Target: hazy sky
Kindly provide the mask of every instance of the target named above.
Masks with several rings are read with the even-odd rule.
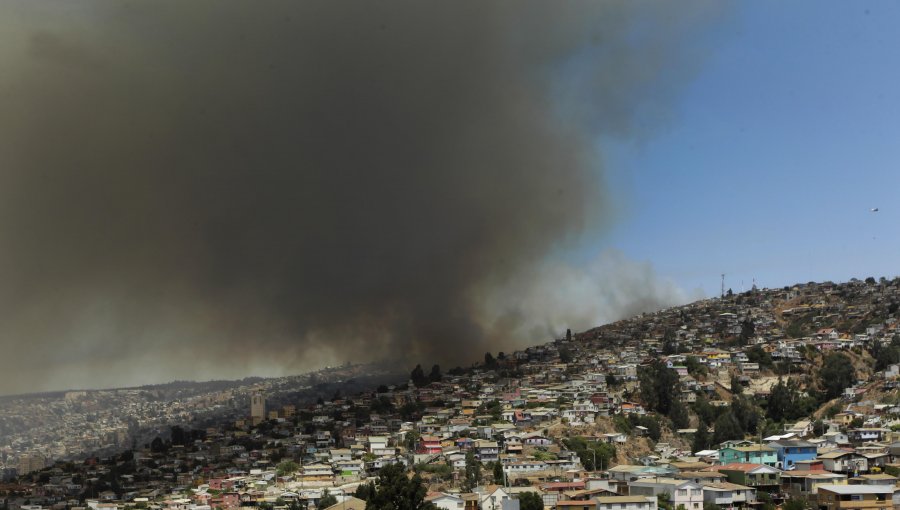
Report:
[[[570,327],[576,330],[718,292],[721,272],[733,290],[806,281],[897,274],[900,172],[895,169],[900,139],[900,69],[895,65],[900,7],[890,2],[462,2],[457,4],[312,2],[21,2],[0,4],[0,280],[0,342],[5,380],[0,392],[293,373],[328,363],[394,358],[404,363],[466,363],[492,352],[542,342]]]

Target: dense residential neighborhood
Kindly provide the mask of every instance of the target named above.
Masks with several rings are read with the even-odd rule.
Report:
[[[471,353],[479,362],[467,367],[416,366],[401,382],[383,372],[360,392],[322,383],[362,378],[363,371],[350,366],[286,381],[255,380],[148,405],[144,389],[70,392],[41,404],[41,427],[20,427],[1,444],[5,481],[0,489],[6,508],[124,510],[131,508],[169,510],[343,508],[395,508],[378,502],[393,484],[410,484],[411,508],[474,509],[707,510],[718,508],[853,509],[900,508],[900,314],[900,281],[870,278],[839,284],[825,282],[733,293],[623,320],[512,353]],[[69,413],[76,407],[98,407],[95,413]],[[117,406],[98,406],[103,398],[116,398]]]

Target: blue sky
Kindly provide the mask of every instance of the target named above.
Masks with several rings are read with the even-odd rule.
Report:
[[[585,256],[611,246],[633,258],[651,261],[660,275],[670,278],[687,291],[700,288],[708,295],[718,295],[721,273],[726,273],[726,288],[749,288],[754,277],[761,286],[773,287],[801,281],[844,280],[854,277],[899,275],[900,251],[900,105],[900,2],[779,2],[769,1],[741,3],[731,17],[705,36],[712,50],[697,76],[681,91],[672,119],[650,137],[637,142],[603,142],[608,176],[623,214],[611,234],[584,247]]]

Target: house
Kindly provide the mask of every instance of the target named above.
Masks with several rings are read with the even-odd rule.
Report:
[[[597,506],[596,502],[589,500],[564,500],[556,502],[555,508],[558,510],[596,510]]]
[[[754,362],[740,362],[739,366],[741,373],[749,375],[754,375],[759,373],[760,369],[759,364]]]
[[[818,485],[818,505],[820,509],[833,510],[852,509],[856,510],[867,509],[889,509],[893,507],[892,499],[895,488],[891,486],[879,485]]]
[[[865,428],[861,428],[851,429],[848,434],[848,436],[851,442],[859,443],[871,441],[879,441],[883,440],[885,435],[888,431],[887,429],[874,427],[869,427]]]
[[[441,492],[434,492],[426,495],[425,500],[426,502],[430,503],[443,510],[463,510],[465,505],[463,498],[457,495],[454,495]]]
[[[792,470],[797,461],[811,460],[817,458],[817,449],[815,445],[809,442],[800,440],[783,440],[770,442],[768,446],[775,449],[778,461],[777,467],[786,470]]]
[[[860,475],[849,480],[849,484],[874,485],[884,485],[893,486],[897,484],[898,479],[897,477],[882,473],[875,474],[866,474]]]
[[[782,489],[789,496],[795,498],[805,498],[810,500],[814,500],[820,485],[843,485],[847,484],[847,476],[843,474],[833,473],[825,471],[804,471],[796,470],[782,473]]]
[[[358,460],[349,460],[332,462],[334,469],[342,476],[359,476],[364,470],[364,464],[362,460],[356,459]]]
[[[641,477],[651,477],[655,476],[662,477],[669,477],[677,471],[675,468],[664,466],[655,466],[629,465],[621,464],[607,470],[608,474],[611,479],[626,482],[637,479]]]
[[[596,503],[596,510],[656,510],[658,502],[657,498],[645,496],[607,496],[605,497],[599,497],[594,500]]]
[[[534,446],[549,446],[553,444],[553,441],[549,438],[539,433],[530,433],[523,436],[522,441],[525,445]],[[576,412],[578,409],[576,406]]]
[[[495,441],[479,440],[475,442],[476,457],[482,462],[491,462],[499,460],[499,444]]]
[[[352,459],[352,451],[349,449],[331,449],[330,454],[332,462],[344,461],[348,461]]]
[[[334,482],[334,475],[330,465],[322,464],[312,464],[301,467],[301,479],[306,482]]]
[[[325,510],[365,510],[367,502],[364,500],[351,496],[344,498],[339,502],[324,509]]]
[[[703,500],[705,504],[712,504],[717,505],[721,508],[732,508],[740,506],[747,506],[756,504],[756,489],[741,485],[728,482],[712,483],[703,486]]]
[[[823,441],[820,446],[836,448],[847,446],[850,444],[849,438],[845,433],[838,431],[831,431],[825,433],[822,437]]]
[[[716,469],[727,477],[728,481],[732,483],[770,491],[777,490],[781,483],[781,470],[768,465],[752,463],[732,463],[721,466],[717,466]]]
[[[865,457],[853,451],[843,450],[834,450],[820,454],[817,458],[822,460],[824,468],[828,471],[839,473],[856,473],[868,471],[868,463]]]
[[[796,471],[801,472],[810,472],[808,471],[825,472],[824,462],[820,459],[817,458],[815,459],[800,461],[796,461],[794,465]]]
[[[481,508],[483,510],[503,510],[507,505],[505,502],[512,499],[510,494],[505,488],[496,486],[486,487],[484,493],[480,496]]]
[[[699,484],[722,482],[726,481],[727,479],[726,475],[720,472],[704,470],[700,470],[696,471],[682,471],[673,475],[675,478],[689,480]]]
[[[466,455],[460,452],[456,452],[450,454],[446,456],[447,463],[451,465],[455,469],[463,469],[466,463],[465,460]]]
[[[845,427],[849,426],[851,423],[857,416],[854,412],[842,412],[836,414],[832,417],[832,421],[840,426]]]
[[[438,454],[442,453],[442,448],[440,438],[429,435],[425,435],[420,438],[418,446],[418,453],[431,454]]]
[[[813,430],[812,423],[810,420],[800,420],[795,423],[790,427],[786,429],[786,432],[795,434],[799,437],[806,437],[812,434]]]
[[[515,479],[516,476],[533,472],[545,471],[549,468],[546,462],[539,460],[524,460],[522,461],[508,462],[503,466],[503,470],[506,476],[510,479]]]
[[[775,467],[778,462],[777,454],[775,449],[764,445],[753,444],[748,446],[737,446],[721,448],[719,451],[719,461],[724,464],[739,463],[745,463],[764,464]]]
[[[675,508],[682,506],[687,510],[702,510],[704,498],[702,486],[692,481],[672,478],[641,478],[628,483],[629,495],[646,496],[658,496],[662,494],[668,494],[669,500]]]
[[[368,438],[369,444],[369,452],[377,456],[394,455],[396,452],[396,448],[388,446],[388,438],[381,436],[371,436]]]

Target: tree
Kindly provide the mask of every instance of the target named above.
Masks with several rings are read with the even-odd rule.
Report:
[[[678,345],[674,334],[671,329],[666,329],[664,334],[663,341],[663,355],[669,355],[676,354],[678,350]]]
[[[753,434],[757,433],[759,423],[761,418],[760,413],[756,405],[748,397],[738,396],[732,400],[730,407],[731,412],[741,428],[743,432]]]
[[[366,510],[397,510],[401,509],[418,510],[437,510],[436,506],[424,501],[427,491],[419,475],[414,475],[411,479],[407,476],[405,467],[401,464],[393,464],[384,467],[379,471],[377,489],[367,502]]]
[[[689,374],[695,377],[700,376],[704,376],[707,374],[707,370],[705,366],[699,362],[696,356],[687,356],[685,360],[685,365],[687,369]]]
[[[170,432],[171,443],[174,445],[183,445],[187,444],[186,435],[184,429],[177,425],[170,428],[171,434]]]
[[[419,440],[421,436],[416,430],[411,430],[406,433],[404,440],[404,445],[409,452],[416,452]]]
[[[570,349],[566,348],[560,348],[559,351],[559,356],[561,363],[567,363],[565,364],[571,363],[574,357]]]
[[[710,439],[709,432],[707,427],[703,422],[698,425],[697,431],[694,435],[692,447],[693,452],[695,453],[699,451],[708,449],[710,445]]]
[[[773,366],[773,361],[770,355],[759,345],[755,345],[744,351],[750,362],[757,363],[761,369],[771,369]]]
[[[435,364],[432,368],[428,378],[430,382],[438,382],[442,380],[442,376],[441,371],[439,365]]]
[[[492,471],[494,483],[503,485],[504,475],[503,470],[503,466],[501,462],[497,461],[493,465]]]
[[[614,374],[610,373],[607,373],[605,377],[605,381],[607,386],[611,388],[618,386],[618,382]]]
[[[831,353],[825,357],[822,368],[819,371],[819,379],[824,392],[824,397],[826,401],[840,396],[845,388],[849,387],[853,383],[855,376],[853,367],[849,359],[843,353]]]
[[[713,444],[718,445],[725,441],[735,439],[743,439],[744,433],[740,424],[734,416],[730,413],[723,413],[715,420],[713,439]]]
[[[519,505],[520,510],[544,510],[544,504],[542,498],[535,492],[529,492],[520,493],[518,497],[520,506]]]
[[[818,419],[813,422],[812,426],[813,434],[818,437],[823,435],[828,429],[822,419]]]
[[[299,465],[292,461],[288,460],[278,464],[276,470],[277,476],[282,477],[290,474],[295,472],[299,469]]]
[[[667,492],[663,492],[657,495],[658,508],[665,510],[673,510],[671,502],[671,495]]]
[[[673,424],[676,429],[681,429],[689,427],[690,421],[686,406],[677,400],[673,403],[670,415]]]
[[[421,387],[427,385],[429,381],[425,375],[421,365],[417,364],[411,373],[410,379],[416,387]]]
[[[660,360],[656,360],[639,371],[640,393],[642,399],[648,410],[655,411],[664,415],[669,414],[680,390],[680,382],[676,372],[668,368],[665,363]]]
[[[497,365],[497,363],[493,356],[492,356],[490,352],[486,352],[484,356],[484,364],[486,368],[491,369],[495,368]]]
[[[153,439],[150,445],[151,452],[156,453],[163,453],[169,450],[168,446],[161,438],[157,436],[157,437]]]
[[[475,456],[474,451],[470,449],[467,453],[465,459],[465,477],[463,487],[466,492],[470,492],[481,483],[481,470],[482,466],[480,461]]]
[[[570,450],[576,453],[585,469],[593,471],[601,468],[605,466],[609,467],[610,460],[615,457],[616,451],[614,445],[593,441],[589,442],[583,437],[577,436],[564,439],[563,444]],[[654,422],[657,420],[649,419]],[[595,465],[595,459],[597,464]]]
[[[394,405],[392,400],[384,395],[382,395],[377,398],[372,400],[370,404],[370,408],[371,412],[378,414],[385,414],[390,413],[394,411]]]
[[[788,379],[788,384],[779,378],[778,382],[774,385],[770,391],[767,407],[768,415],[772,420],[780,422],[786,418],[795,404],[797,398],[795,394],[795,387],[792,379]]]
[[[740,381],[740,378],[736,375],[732,375],[730,381],[730,390],[733,395],[737,395],[743,393],[743,387]]]
[[[755,325],[752,320],[748,318],[741,322],[741,330],[739,336],[739,342],[742,347],[748,344],[750,339],[755,335]]]
[[[694,410],[702,424],[711,425],[714,421],[717,415],[717,409],[713,407],[705,397],[701,395],[697,399],[693,406]]]
[[[786,500],[782,506],[782,510],[805,510],[811,507],[809,503],[805,498],[799,497],[801,498],[793,498]]]
[[[890,365],[900,362],[900,344],[895,337],[887,346],[877,341],[873,342],[870,352],[873,358],[875,358],[875,370],[880,371],[885,369]]]
[[[317,509],[322,509],[327,508],[334,505],[338,503],[337,498],[333,495],[329,493],[328,489],[325,489],[323,497],[319,501],[317,505]]]
[[[566,334],[566,338],[567,342],[571,342],[572,338],[572,334],[571,329],[568,329],[567,327]]]
[[[376,487],[374,482],[370,482],[368,483],[363,483],[359,485],[354,493],[354,497],[365,501],[369,501],[374,495],[377,492]]]

